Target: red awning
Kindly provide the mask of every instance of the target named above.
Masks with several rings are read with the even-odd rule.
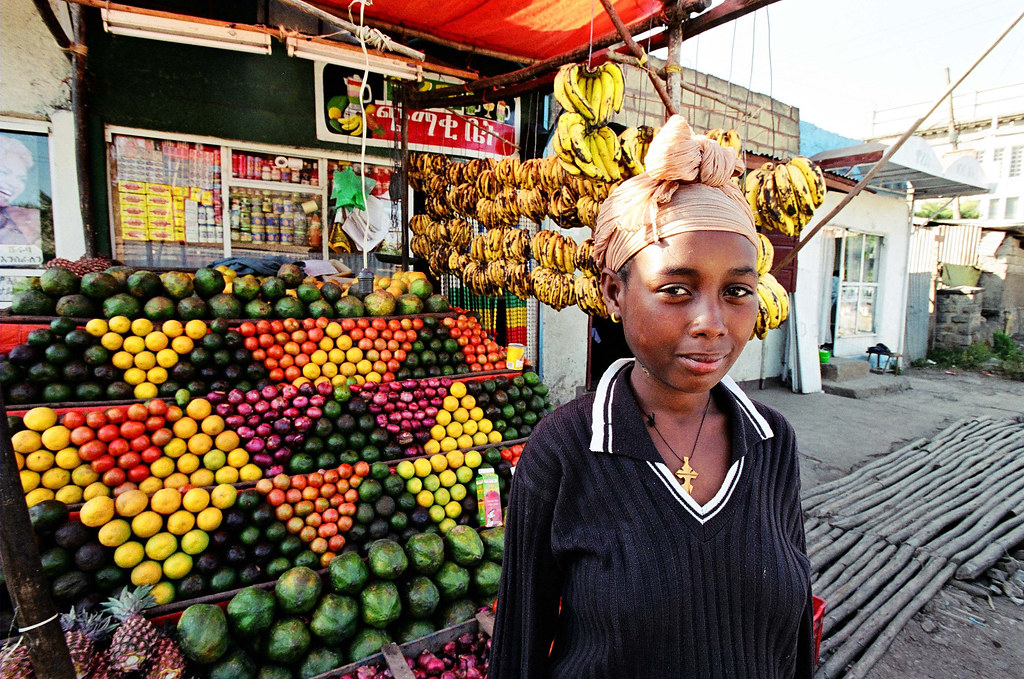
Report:
[[[375,20],[421,32],[470,48],[475,47],[534,60],[556,56],[587,45],[591,38],[591,17],[594,17],[593,36],[595,40],[614,33],[615,29],[598,0],[415,0],[376,0],[364,10],[368,24]],[[659,0],[614,0],[614,7],[627,25],[644,19],[661,10],[664,4]],[[332,7],[342,17],[348,17],[349,0],[321,0],[319,4]]]

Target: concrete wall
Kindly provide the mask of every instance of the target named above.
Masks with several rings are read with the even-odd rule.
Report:
[[[1012,335],[1024,333],[1024,248],[1020,238],[998,231],[986,231],[981,240],[981,244],[978,250],[978,266],[982,272],[978,285],[984,289],[983,312],[988,320],[996,325],[995,329]]]
[[[990,332],[982,316],[984,291],[979,288],[949,288],[937,291],[936,300],[936,323],[934,341],[934,347],[938,349],[965,349],[975,343],[991,341]]]
[[[48,120],[53,110],[70,108],[70,88],[67,80],[72,74],[70,63],[44,24],[31,0],[0,0],[0,113]]]

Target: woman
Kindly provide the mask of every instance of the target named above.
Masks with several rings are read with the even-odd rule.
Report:
[[[602,289],[613,320],[621,319],[627,343],[636,357],[612,364],[595,391],[556,410],[533,433],[517,469],[509,505],[505,555],[489,679],[727,677],[740,679],[812,676],[811,595],[800,504],[796,445],[792,428],[776,411],[750,401],[727,375],[751,336],[758,311],[755,226],[741,192],[729,181],[743,169],[734,152],[703,138],[694,138],[686,121],[674,116],[651,144],[645,173],[618,186],[604,203],[595,230],[595,259],[602,270]]]

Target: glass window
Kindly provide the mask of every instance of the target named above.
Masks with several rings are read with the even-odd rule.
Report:
[[[1021,175],[1022,156],[1024,156],[1024,146],[1016,146],[1011,149],[1008,173],[1008,177],[1017,177]]]
[[[997,219],[1000,199],[994,198],[989,201],[988,208],[988,219]]]
[[[993,176],[997,177],[1002,176],[1002,162],[1004,150],[1003,148],[994,149],[993,153],[992,162]]]
[[[875,332],[875,315],[880,269],[882,238],[876,235],[849,233],[840,240],[841,254],[838,260],[843,263],[840,271],[839,294],[836,317],[836,335],[870,334]]]
[[[1006,197],[1005,216],[1006,219],[1017,219],[1019,216],[1019,197]]]
[[[44,258],[53,257],[52,196],[50,182],[49,144],[47,134],[16,132],[2,130],[0,134],[0,267],[21,267],[42,265]]]

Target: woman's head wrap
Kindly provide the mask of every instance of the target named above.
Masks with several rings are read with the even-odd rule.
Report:
[[[601,207],[594,230],[594,259],[599,269],[608,268],[616,271],[640,250],[669,236],[686,231],[703,230],[734,232],[744,236],[757,248],[758,239],[752,213],[741,191],[730,179],[743,173],[744,165],[734,150],[702,136],[695,137],[688,123],[680,115],[674,115],[654,138],[645,160],[646,171],[622,183],[612,191]]]

